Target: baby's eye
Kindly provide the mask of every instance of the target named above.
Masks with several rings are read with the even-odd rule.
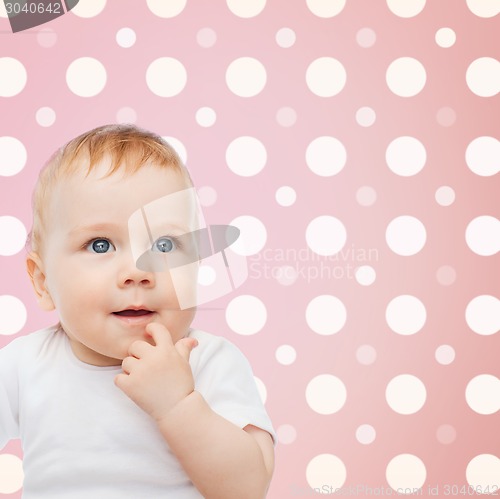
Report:
[[[157,251],[165,253],[168,253],[172,251],[176,248],[176,245],[174,239],[169,237],[161,237],[154,242],[152,249],[152,251]]]
[[[115,249],[113,244],[108,240],[107,239],[99,238],[100,239],[95,239],[91,241],[86,245],[86,249],[87,249],[92,252],[97,253],[105,253],[109,252],[110,248],[111,248]]]

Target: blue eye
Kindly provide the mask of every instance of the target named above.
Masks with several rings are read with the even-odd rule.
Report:
[[[152,251],[157,251],[165,253],[168,253],[172,251],[176,248],[176,244],[175,244],[173,239],[169,237],[162,237],[155,241],[153,245]]]
[[[95,239],[89,242],[86,246],[86,248],[95,253],[105,253],[109,252],[110,248],[114,248],[114,247],[110,241],[106,239],[100,238],[99,239]]]

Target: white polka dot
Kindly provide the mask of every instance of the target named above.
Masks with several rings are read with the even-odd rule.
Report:
[[[356,199],[358,203],[362,206],[370,206],[374,204],[377,198],[376,190],[369,186],[362,186],[357,190],[356,195]]]
[[[454,283],[456,279],[456,272],[454,268],[447,265],[443,265],[437,270],[436,275],[437,280],[441,285],[448,286]]]
[[[392,299],[386,308],[385,316],[388,326],[396,333],[402,335],[412,335],[420,331],[425,324],[426,320],[426,309],[423,303],[417,297],[410,295],[401,295]]]
[[[181,13],[184,9],[187,2],[187,0],[147,0],[147,5],[151,12],[155,15],[162,18],[170,18],[175,17]]]
[[[452,126],[456,121],[457,116],[455,110],[449,107],[443,107],[438,110],[436,116],[436,120],[441,126],[448,127]]]
[[[500,0],[466,0],[467,5],[471,12],[477,16],[484,18],[488,18],[493,17],[500,13]]]
[[[230,11],[235,15],[242,18],[251,18],[256,16],[260,14],[266,5],[266,0],[226,0],[227,5]]]
[[[483,492],[487,494],[491,493],[498,496],[500,471],[500,460],[497,456],[490,454],[480,454],[471,459],[466,468],[466,480],[479,494],[481,489],[483,491],[489,490],[489,492]]]
[[[359,45],[364,48],[368,48],[373,46],[376,41],[376,33],[370,28],[362,28],[357,32],[356,36],[356,40]]]
[[[21,331],[25,324],[27,319],[27,312],[23,302],[14,296],[8,295],[0,295],[0,317],[2,317],[2,321],[0,323],[0,335],[5,336],[15,335]]]
[[[311,459],[308,464],[306,470],[306,477],[308,484],[311,489],[316,489],[321,490],[326,485],[329,489],[330,487],[334,490],[343,486],[345,482],[347,474],[346,468],[341,459],[334,455],[330,454],[320,454]]]
[[[390,249],[395,253],[402,256],[409,256],[417,254],[424,247],[426,240],[426,230],[421,221],[414,217],[410,216],[400,216],[393,219],[388,225],[386,231],[386,241]]]
[[[163,139],[167,141],[170,146],[175,150],[181,159],[184,164],[188,163],[187,162],[187,152],[186,148],[182,142],[178,139],[174,137],[168,136],[164,136]]]
[[[330,18],[335,16],[339,14],[344,8],[347,0],[306,0],[307,5],[310,11],[317,16],[323,18]]]
[[[436,349],[435,353],[435,357],[438,363],[445,365],[449,365],[454,361],[455,357],[455,350],[449,345],[441,345]]]
[[[203,28],[198,31],[196,36],[197,42],[201,47],[205,48],[209,48],[215,45],[217,38],[216,32],[210,28]]]
[[[295,428],[291,425],[287,424],[283,424],[278,427],[276,431],[278,442],[282,444],[289,444],[293,443],[296,439],[297,435]]]
[[[281,206],[286,207],[290,206],[294,204],[296,200],[296,192],[292,187],[288,186],[283,186],[278,188],[275,194],[276,202]]]
[[[276,119],[279,124],[284,127],[291,127],[296,123],[297,119],[297,115],[296,111],[292,108],[288,107],[283,107],[278,110],[276,114]]]
[[[266,69],[261,62],[254,58],[248,57],[240,57],[231,62],[226,71],[226,83],[231,92],[240,97],[252,97],[258,95],[265,87],[267,79]]]
[[[226,321],[230,329],[236,333],[242,335],[252,335],[257,333],[262,330],[267,320],[267,313],[266,308],[262,301],[256,297],[251,295],[243,295],[235,297],[227,306],[225,315]]]
[[[208,265],[200,265],[198,272],[198,283],[203,286],[209,286],[215,282],[217,276],[214,268]]]
[[[187,80],[187,73],[185,68],[181,62],[174,58],[168,57],[160,57],[152,62],[149,66],[146,72],[146,80],[148,88],[156,95],[163,97],[172,97],[179,94],[185,87]]]
[[[355,271],[355,278],[358,283],[364,286],[368,286],[374,283],[376,278],[376,273],[372,266],[367,265],[358,267]]]
[[[5,6],[4,2],[0,2],[0,18],[4,18],[7,19],[8,17],[8,15]]]
[[[135,123],[137,119],[137,115],[136,111],[132,108],[128,107],[121,107],[117,112],[116,118],[119,123]]]
[[[500,379],[493,375],[487,374],[481,374],[471,379],[467,385],[465,392],[465,395],[467,403],[472,410],[478,414],[487,415],[493,414],[500,410]]]
[[[465,315],[466,321],[471,330],[480,335],[485,336],[492,335],[500,331],[500,300],[494,296],[488,295],[480,295],[472,299],[468,304],[466,308]]]
[[[17,456],[10,454],[0,454],[0,494],[12,494],[18,491],[23,487],[24,475],[22,464],[22,460]]]
[[[202,107],[197,110],[195,119],[198,124],[203,127],[210,127],[215,124],[216,120],[216,112],[212,108],[208,107]]]
[[[198,197],[201,205],[204,206],[213,206],[217,200],[217,193],[215,189],[209,186],[203,186],[197,190]]]
[[[406,177],[415,175],[421,171],[426,162],[427,156],[425,147],[418,139],[408,136],[401,136],[392,141],[387,148],[386,153],[386,161],[388,166],[392,172],[398,175]]]
[[[291,285],[298,279],[298,274],[294,267],[287,265],[286,265],[275,268],[275,274],[274,276],[278,282],[282,285],[287,286]]]
[[[276,34],[276,42],[280,47],[284,48],[288,48],[292,47],[295,43],[296,39],[296,33],[291,29],[286,27],[280,29]]]
[[[365,365],[370,365],[374,363],[377,357],[377,353],[374,347],[370,345],[361,345],[356,351],[356,358],[359,363]]]
[[[422,11],[426,4],[426,0],[386,0],[388,6],[392,13],[400,17],[407,18],[413,17],[417,15]]]
[[[322,97],[331,97],[336,95],[342,91],[346,83],[347,76],[344,66],[336,59],[329,57],[320,57],[312,62],[308,67],[306,73],[306,82],[309,89],[316,95]]]
[[[264,168],[267,160],[267,152],[265,146],[257,138],[246,136],[241,136],[232,141],[227,148],[226,153],[226,161],[228,166],[233,173],[244,177],[248,177],[256,175]]]
[[[424,485],[427,475],[425,466],[421,459],[414,455],[410,454],[400,454],[391,459],[386,468],[386,479],[391,488],[401,494],[413,494],[422,495],[420,490]]]
[[[292,346],[288,345],[282,345],[277,348],[275,355],[278,362],[283,365],[290,365],[294,363],[296,359],[296,350]]]
[[[52,126],[55,122],[56,118],[56,113],[52,108],[48,107],[43,107],[38,109],[35,116],[36,120],[39,125],[44,127],[48,127]]]
[[[359,125],[365,127],[370,127],[375,123],[376,119],[376,113],[372,108],[368,107],[361,107],[356,113],[356,120]]]
[[[313,140],[308,146],[306,152],[306,162],[311,171],[320,176],[325,177],[336,175],[344,168],[347,158],[346,150],[343,144],[336,138],[328,136],[322,136]]]
[[[106,0],[94,0],[90,1],[82,1],[78,2],[76,6],[70,11],[78,17],[85,18],[89,18],[94,17],[100,14],[103,10],[106,5]]]
[[[20,93],[25,87],[27,80],[27,73],[25,67],[19,60],[11,57],[0,57],[0,97],[12,97]]]
[[[136,35],[135,31],[130,28],[126,27],[119,30],[116,35],[116,40],[119,46],[125,48],[130,48],[135,44],[136,40]]]
[[[456,35],[454,31],[450,28],[445,27],[440,29],[436,32],[435,39],[437,45],[443,48],[448,48],[454,45],[456,40]]]
[[[231,221],[229,225],[236,226],[240,231],[240,237],[231,246],[232,250],[239,255],[248,256],[256,254],[262,250],[266,243],[267,237],[267,231],[265,226],[258,218],[251,216],[239,216]]]
[[[416,95],[421,92],[425,85],[426,81],[426,72],[424,66],[416,59],[409,57],[402,57],[393,61],[389,66],[386,73],[386,81],[389,88],[394,94],[403,97],[411,97]]]
[[[263,381],[259,378],[255,376],[254,377],[254,378],[260,398],[263,404],[265,404],[267,399],[267,389]]]
[[[494,58],[488,57],[482,57],[473,61],[469,66],[466,73],[466,81],[469,88],[473,93],[481,97],[488,97],[495,96],[500,90],[500,62]]]
[[[387,385],[385,394],[386,400],[392,410],[399,414],[406,415],[413,414],[419,411],[423,406],[426,400],[426,390],[425,386],[420,379],[415,376],[408,374],[403,374],[394,377]]]
[[[454,427],[448,424],[443,425],[439,426],[436,432],[436,437],[439,442],[446,445],[454,442],[456,438],[456,431]]]
[[[470,222],[467,226],[465,236],[468,247],[475,253],[482,256],[491,256],[496,254],[500,249],[500,220],[494,217],[485,215],[477,217]]]
[[[347,314],[345,306],[339,298],[329,295],[320,295],[310,301],[306,309],[306,322],[311,329],[318,334],[323,335],[330,335],[338,333],[344,326],[346,322]]]
[[[57,43],[58,35],[52,29],[48,28],[44,28],[39,30],[36,35],[38,44],[42,47],[47,48],[53,47]]]
[[[356,431],[356,438],[359,443],[366,445],[371,444],[375,440],[376,436],[376,432],[373,426],[367,424],[363,424],[358,427]]]
[[[23,143],[16,138],[8,136],[0,137],[0,176],[12,176],[17,174],[25,167],[27,159],[27,153]],[[0,242],[0,247],[3,245]]]
[[[23,223],[18,218],[11,216],[0,216],[0,256],[10,256],[18,253],[25,247],[27,232]]]
[[[311,250],[320,255],[325,256],[330,256],[335,254],[343,248],[346,242],[347,236],[345,227],[340,220],[331,216],[325,215],[314,218],[308,225],[306,231],[306,238],[307,244]]]
[[[451,187],[447,186],[441,186],[436,190],[435,194],[435,198],[437,203],[442,206],[450,206],[455,200],[455,192]]]
[[[323,415],[332,414],[341,410],[346,401],[347,394],[345,385],[340,379],[335,376],[328,374],[323,374],[315,377],[309,382],[306,388],[306,397],[307,403],[312,410]]]
[[[104,88],[106,84],[107,78],[106,70],[102,63],[96,59],[89,57],[83,57],[74,60],[68,67],[66,74],[66,82],[70,90],[76,95],[83,97],[92,97],[100,93]]]
[[[466,150],[466,162],[470,170],[474,173],[481,176],[492,176],[500,171],[500,141],[494,137],[486,136],[481,136],[471,141]]]

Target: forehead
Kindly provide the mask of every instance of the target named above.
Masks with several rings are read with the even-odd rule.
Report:
[[[190,184],[180,171],[147,165],[133,174],[124,174],[121,170],[106,177],[108,170],[106,165],[99,165],[86,176],[82,171],[60,180],[53,192],[49,209],[49,223],[55,231],[59,227],[65,230],[85,224],[96,224],[112,221],[117,224],[127,223],[128,218],[136,211],[148,205],[153,212],[161,212],[166,218],[175,211],[178,218],[189,211],[189,203],[186,203],[186,196],[173,195],[181,191],[194,192]]]

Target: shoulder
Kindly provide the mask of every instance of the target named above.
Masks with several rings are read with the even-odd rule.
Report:
[[[0,350],[0,364],[18,361],[24,359],[30,360],[37,357],[43,350],[47,348],[63,334],[59,329],[58,325],[54,325],[31,333],[26,335],[17,337]]]
[[[238,347],[225,338],[197,329],[191,329],[188,335],[198,340],[198,345],[191,353],[190,362],[193,370],[198,370],[210,363],[211,365],[215,360],[219,366],[222,364],[228,366],[237,363],[249,368],[249,364],[247,359]]]

